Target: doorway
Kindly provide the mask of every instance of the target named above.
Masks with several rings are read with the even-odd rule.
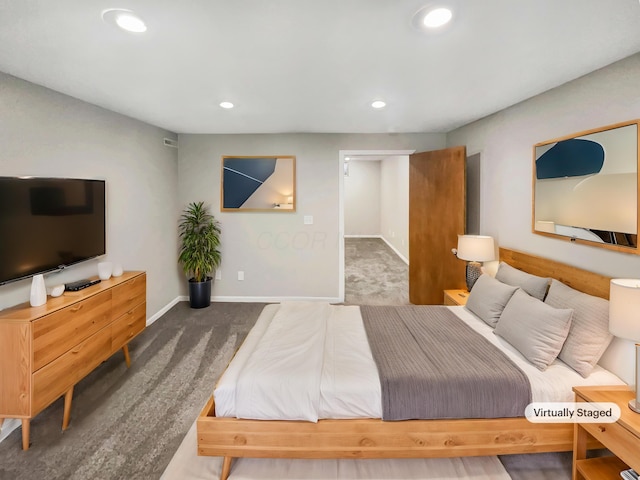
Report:
[[[352,281],[367,279],[365,283],[348,292],[351,298],[365,298],[374,303],[379,299],[387,298],[387,302],[404,303],[399,280],[402,275],[402,268],[408,268],[408,156],[415,150],[377,150],[357,151],[340,151],[340,192],[339,297],[345,302],[347,273]],[[359,258],[360,264],[354,262],[350,271],[346,272],[346,258],[355,259],[363,256],[359,250],[371,259]],[[389,290],[384,289],[385,275],[389,275]],[[367,291],[377,293],[366,296]],[[383,259],[389,262],[385,267]],[[345,191],[345,181],[349,188]]]

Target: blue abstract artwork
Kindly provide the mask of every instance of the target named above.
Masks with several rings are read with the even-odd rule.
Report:
[[[224,208],[240,208],[269,177],[274,173],[276,162],[276,158],[227,158],[224,163],[223,170],[224,193],[223,198],[223,204]]]
[[[605,160],[605,153],[604,149],[600,143],[591,140],[577,139],[570,139],[558,142],[543,154],[536,161],[536,171],[537,179],[546,179],[572,177],[596,174],[601,171]]]
[[[290,156],[278,157],[225,157],[222,160],[222,210],[265,210],[284,209],[293,210],[293,205],[295,186],[295,157]]]

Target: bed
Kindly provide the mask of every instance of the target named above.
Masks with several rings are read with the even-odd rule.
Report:
[[[236,457],[277,458],[414,458],[476,456],[503,454],[568,451],[572,450],[573,424],[530,423],[525,417],[383,421],[375,388],[370,386],[371,371],[362,375],[363,385],[352,392],[355,396],[345,408],[344,403],[329,394],[316,413],[317,421],[305,411],[300,414],[301,420],[271,420],[282,416],[269,417],[274,410],[265,405],[265,418],[257,414],[256,418],[236,418],[235,399],[234,383],[228,379],[242,369],[243,363],[247,361],[247,348],[243,345],[216,387],[216,394],[210,398],[197,420],[198,455],[224,456],[221,478],[226,480],[230,471],[232,459]],[[602,298],[608,298],[609,278],[580,269],[508,249],[500,249],[500,259],[515,268],[542,277],[552,277],[577,290]],[[607,372],[601,368],[582,383],[595,382],[601,384],[622,382],[614,376],[607,377]],[[260,318],[244,344],[256,341],[251,337],[260,337]],[[339,315],[352,315],[351,307],[341,307]],[[533,395],[533,399],[546,400],[544,392]],[[215,398],[224,400],[225,405],[216,408]],[[464,307],[453,307],[460,309],[458,315],[465,317]],[[496,336],[488,332],[486,337],[495,340]],[[264,315],[274,317],[267,309]],[[361,353],[353,352],[352,357],[358,357]]]

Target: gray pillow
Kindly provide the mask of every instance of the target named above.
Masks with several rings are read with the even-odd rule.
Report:
[[[585,378],[590,374],[613,338],[609,331],[609,302],[605,299],[580,292],[554,279],[551,284],[545,303],[556,308],[570,308],[574,310],[572,322],[567,339],[559,355],[560,359]]]
[[[511,298],[504,310],[493,333],[505,339],[536,367],[543,372],[551,364],[558,355],[569,332],[573,310],[569,309],[556,309],[529,295],[519,288]]]
[[[521,287],[528,294],[540,300],[544,300],[547,290],[549,286],[550,278],[546,278],[533,275],[517,269],[504,262],[501,262],[495,277],[498,280],[509,285]]]
[[[517,287],[513,287],[500,282],[487,274],[482,274],[474,284],[467,300],[466,308],[475,314],[491,327],[495,327],[502,312],[511,297],[517,289]]]

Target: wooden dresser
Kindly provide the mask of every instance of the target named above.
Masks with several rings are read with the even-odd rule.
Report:
[[[66,429],[69,422],[74,385],[95,369],[98,365],[119,350],[123,351],[127,367],[130,363],[128,343],[146,327],[146,274],[142,272],[125,272],[122,276],[110,279],[77,292],[66,292],[58,298],[49,298],[45,305],[33,308],[27,303],[15,306],[0,312],[0,418],[20,418],[22,422],[22,445],[25,450],[29,448],[30,420],[61,396],[65,396],[62,430]]]

